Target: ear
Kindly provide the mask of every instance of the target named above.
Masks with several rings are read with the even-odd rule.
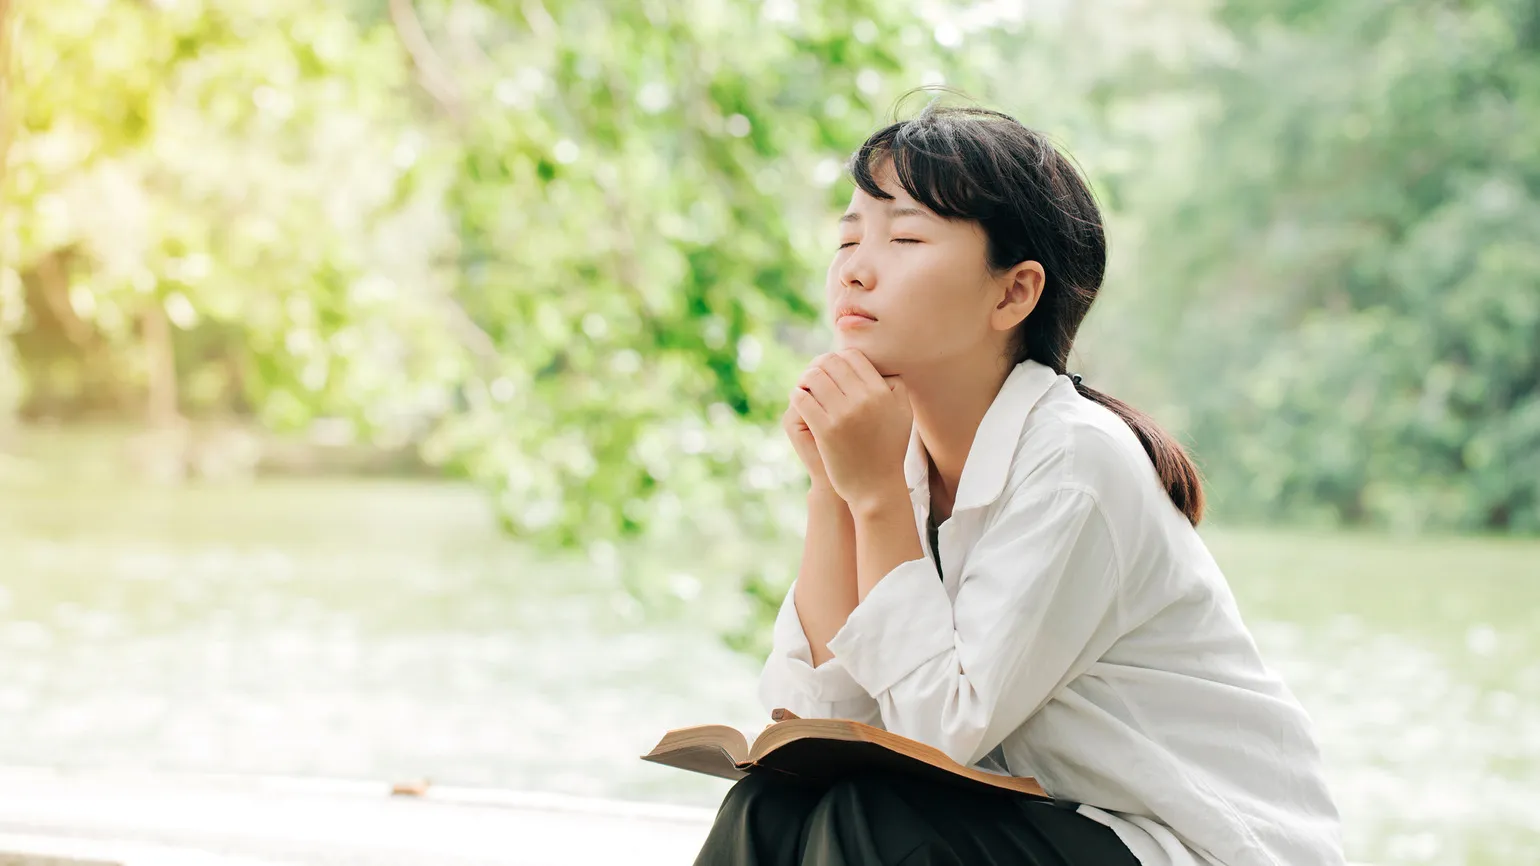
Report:
[[[1045,285],[1046,275],[1040,263],[1031,260],[1018,263],[1000,277],[1003,294],[992,313],[992,323],[997,330],[1012,330],[1029,315],[1039,302]]]

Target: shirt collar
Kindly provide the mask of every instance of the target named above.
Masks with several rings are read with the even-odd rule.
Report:
[[[1049,367],[1031,359],[1020,362],[1010,373],[981,421],[966,458],[952,512],[988,505],[999,497],[1009,476],[1010,465],[1028,414],[1058,377]],[[923,496],[928,501],[928,460],[917,425],[913,425],[905,461],[905,476],[912,497]]]

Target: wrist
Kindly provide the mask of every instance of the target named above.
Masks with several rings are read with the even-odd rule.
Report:
[[[908,487],[901,485],[896,485],[868,495],[848,503],[852,515],[860,520],[880,519],[896,514],[903,514],[912,520],[913,512]]]
[[[827,504],[831,505],[836,504],[842,508],[846,505],[843,499],[828,481],[821,482],[815,481],[807,492],[807,497],[810,503]]]

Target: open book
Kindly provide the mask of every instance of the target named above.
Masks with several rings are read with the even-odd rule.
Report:
[[[841,719],[802,719],[780,709],[774,717],[786,719],[767,726],[751,743],[739,730],[725,725],[703,725],[671,730],[641,759],[736,781],[759,767],[817,781],[834,781],[856,771],[879,769],[968,786],[986,786],[1048,799],[1047,795],[1034,779],[997,774],[959,764],[934,747],[856,721]]]

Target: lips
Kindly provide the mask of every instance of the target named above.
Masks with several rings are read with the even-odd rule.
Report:
[[[873,321],[877,320],[875,316],[861,308],[853,306],[845,306],[837,309],[835,317],[836,321],[847,316],[858,316]]]

